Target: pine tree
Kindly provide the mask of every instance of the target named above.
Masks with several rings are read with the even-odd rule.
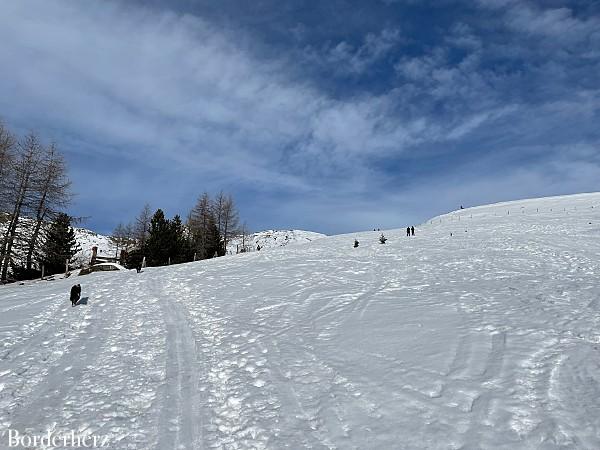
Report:
[[[179,215],[175,215],[173,219],[169,221],[171,230],[170,231],[172,238],[172,246],[169,252],[172,263],[179,263],[191,261],[193,256],[193,252],[184,226]]]
[[[54,274],[63,272],[65,269],[65,261],[69,260],[81,249],[76,241],[74,230],[71,226],[71,217],[63,213],[59,213],[50,226],[47,233],[47,237],[42,252],[42,261],[45,267],[46,274]]]
[[[207,254],[207,258],[212,258],[216,256],[223,256],[225,253],[220,233],[214,217],[210,216],[209,219],[209,223],[207,228],[206,249]]]
[[[171,251],[172,241],[171,225],[165,217],[164,212],[159,208],[152,217],[150,224],[150,228],[149,235],[146,241],[146,252],[148,265],[153,266],[167,265],[168,263]]]

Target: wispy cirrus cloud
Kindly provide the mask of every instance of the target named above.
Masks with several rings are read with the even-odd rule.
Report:
[[[352,76],[359,75],[372,68],[373,64],[389,55],[392,50],[396,49],[403,43],[403,38],[399,29],[390,29],[386,28],[377,33],[367,33],[359,44],[352,44],[345,40],[337,42],[327,42],[319,48],[307,47],[304,50],[304,55],[308,63],[312,63],[336,68],[335,73],[339,75],[348,76]]]
[[[401,2],[382,3],[360,18],[342,1],[320,6],[314,14],[284,2],[271,21],[245,13],[236,27],[236,9],[225,1],[221,15],[190,7],[178,10],[157,0],[149,7],[139,3],[111,1],[88,5],[64,1],[27,0],[2,4],[0,18],[0,59],[7,68],[0,81],[0,115],[18,128],[36,128],[68,150],[80,200],[75,212],[104,218],[95,223],[105,231],[147,201],[183,214],[200,191],[227,188],[249,203],[245,212],[251,224],[258,228],[284,224],[332,232],[371,227],[370,214],[380,217],[379,226],[392,225],[393,214],[385,212],[390,202],[417,221],[463,196],[470,203],[529,193],[558,193],[595,186],[600,137],[596,127],[600,102],[597,14],[580,15],[573,8],[546,8],[521,0],[479,0],[478,4]],[[572,181],[568,171],[577,169],[583,175]],[[408,201],[394,189],[409,192],[414,201]],[[432,201],[433,187],[446,193]],[[433,16],[435,26],[419,20]],[[332,25],[349,27],[331,33]],[[347,208],[359,208],[363,213],[348,213]],[[552,174],[563,173],[562,185]]]

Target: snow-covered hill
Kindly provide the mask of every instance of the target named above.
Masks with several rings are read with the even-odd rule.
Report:
[[[234,254],[239,253],[240,249],[244,248],[249,251],[255,251],[260,244],[260,249],[265,249],[288,246],[288,245],[308,243],[327,236],[319,233],[301,230],[267,230],[248,235],[243,239],[239,237],[232,239],[228,244],[228,254]]]
[[[79,264],[84,265],[90,262],[92,254],[92,249],[94,246],[98,247],[98,255],[114,257],[116,256],[116,250],[115,246],[111,241],[109,237],[104,235],[99,234],[87,229],[75,227],[74,229],[77,242],[80,247],[80,251],[73,258],[76,265]]]
[[[243,240],[241,237],[232,239],[228,244],[227,254],[232,255],[238,253],[244,246],[247,251],[255,251],[258,245],[263,249],[286,246],[294,244],[310,242],[325,236],[324,234],[301,230],[268,230],[250,234]],[[74,227],[77,242],[81,249],[73,257],[72,264],[75,268],[88,264],[91,259],[93,246],[98,247],[98,255],[108,257],[117,257],[115,245],[111,242],[110,237],[97,233],[85,228],[79,227]],[[21,223],[25,225],[20,227],[20,233],[28,237],[27,228],[32,223],[31,219],[23,218]],[[0,236],[5,229],[0,223]]]
[[[375,231],[323,238],[308,244],[181,265],[128,272],[98,273],[76,278],[83,287],[84,304],[71,309],[67,294],[73,279],[0,287],[0,425],[32,435],[47,431],[108,437],[110,448],[154,449],[235,448],[583,448],[600,448],[600,193],[582,195],[505,203],[462,210],[435,218],[416,229],[416,237],[406,237],[404,229],[384,231],[388,242],[382,246]]]
[[[326,236],[324,234],[301,230],[268,230],[250,234],[243,240],[240,237],[232,239],[228,244],[228,255],[236,254],[242,247],[243,241],[247,251],[255,251],[258,244],[263,249],[286,246],[289,245],[310,242]],[[99,256],[115,256],[115,247],[108,236],[105,236],[83,228],[75,228],[77,242],[82,250],[75,255],[74,260],[78,263],[89,263],[92,253],[92,247],[97,246]]]
[[[85,264],[89,262],[92,254],[92,247],[97,246],[99,255],[108,256],[113,256],[115,249],[108,236],[101,235],[87,229],[79,227],[74,227],[76,240],[81,249],[73,256],[73,265],[76,266]],[[24,243],[31,235],[31,230],[35,221],[26,217],[22,217],[18,229],[19,236],[22,236],[21,240],[15,244],[16,254],[21,255],[24,259],[26,252],[26,248]],[[0,236],[6,231],[6,223],[0,224]]]

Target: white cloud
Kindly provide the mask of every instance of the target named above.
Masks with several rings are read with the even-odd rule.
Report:
[[[368,33],[364,38],[362,43],[358,46],[353,45],[346,41],[341,41],[333,44],[331,43],[326,44],[322,49],[317,49],[310,47],[305,49],[305,57],[309,63],[313,63],[325,66],[341,76],[358,75],[362,74],[366,71],[375,63],[382,59],[392,50],[396,48],[403,43],[403,37],[398,29],[393,29],[385,28],[379,33]]]
[[[301,143],[308,134],[319,152],[333,151],[327,157],[333,172],[337,163],[345,165],[347,156],[359,157],[358,140],[362,151],[371,152],[370,140],[384,147],[388,137],[378,135],[376,125],[382,112],[370,111],[378,100],[355,103],[334,100],[310,87],[287,80],[281,63],[253,59],[236,45],[234,36],[226,35],[199,18],[130,8],[117,3],[105,2],[93,6],[63,1],[49,2],[31,0],[4,4],[0,21],[0,57],[8,70],[0,88],[5,109],[10,108],[12,117],[48,125],[97,140],[99,152],[126,147],[140,158],[156,159],[188,169],[233,173],[251,182],[258,179],[295,188],[307,183],[281,169],[278,155],[283,147]],[[384,30],[380,35],[367,35],[363,45],[351,54],[342,43],[332,51],[332,56],[345,60],[357,71],[387,51],[400,38],[397,31]],[[308,147],[298,145],[297,153]]]
[[[392,175],[370,163],[409,154],[415,158],[430,145],[439,148],[441,143],[457,144],[460,140],[489,132],[494,136],[500,125],[508,138],[523,139],[529,135],[541,136],[567,115],[589,122],[598,103],[594,90],[574,88],[572,96],[554,98],[549,87],[546,100],[530,107],[525,100],[505,99],[505,75],[486,68],[482,61],[490,52],[489,44],[472,26],[457,22],[428,53],[401,57],[395,66],[398,84],[375,95],[367,91],[351,96],[335,98],[324,89],[298,80],[298,73],[287,58],[266,60],[251,56],[243,47],[250,45],[247,36],[231,34],[198,17],[161,12],[109,1],[88,4],[66,1],[21,0],[0,5],[0,60],[4,69],[0,86],[0,114],[19,126],[59,130],[65,143],[82,142],[68,150],[104,154],[109,161],[147,161],[148,165],[171,175],[171,179],[197,179],[199,191],[234,183],[267,189],[305,192],[317,198],[334,187],[342,193],[337,203],[350,205],[354,197],[377,191]],[[330,67],[339,75],[361,77],[375,65],[396,56],[407,38],[396,28],[385,28],[377,33],[367,34],[358,45],[343,41],[306,51],[307,61]],[[494,6],[523,12],[507,16],[512,27],[527,33],[569,33],[592,42],[595,19],[579,20],[565,10],[546,11],[538,17],[516,2],[493,0]],[[548,61],[548,73],[558,80],[570,66]],[[126,190],[127,175],[120,174],[118,190]],[[299,25],[295,33],[301,41],[306,29]],[[508,42],[505,54],[516,51],[514,42]],[[176,189],[172,186],[151,186],[155,189]],[[461,57],[450,57],[454,48]],[[376,207],[364,211],[384,211]]]
[[[552,9],[546,9],[538,8],[528,4],[520,4],[508,10],[507,21],[514,29],[531,34],[554,38],[565,44],[572,44],[584,41],[593,33],[598,33],[600,29],[600,20],[596,17],[592,17],[585,19],[579,19],[575,17],[570,9],[565,7]]]

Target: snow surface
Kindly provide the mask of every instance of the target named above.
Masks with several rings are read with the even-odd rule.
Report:
[[[92,255],[92,249],[94,246],[98,247],[98,256],[103,257],[117,257],[116,250],[116,246],[111,241],[109,236],[99,234],[87,229],[83,228],[74,227],[74,230],[77,243],[80,247],[80,251],[75,254],[73,258],[74,265],[86,265],[90,263]]]
[[[461,210],[433,219],[416,229],[416,237],[406,237],[404,229],[386,231],[387,244],[379,245],[377,231],[322,238],[313,243],[167,267],[125,272],[94,273],[76,280],[82,283],[83,304],[71,309],[68,294],[72,279],[0,287],[0,425],[31,434],[48,430],[108,436],[113,449],[265,448],[586,448],[600,448],[600,193],[574,196],[515,202]],[[359,248],[351,248],[355,237],[361,242]]]
[[[228,254],[236,254],[241,248],[245,247],[249,251],[256,251],[258,244],[262,249],[266,249],[291,245],[308,243],[327,236],[316,232],[300,230],[266,230],[260,232],[249,234],[243,241],[241,237],[234,238],[228,243],[227,250]]]

